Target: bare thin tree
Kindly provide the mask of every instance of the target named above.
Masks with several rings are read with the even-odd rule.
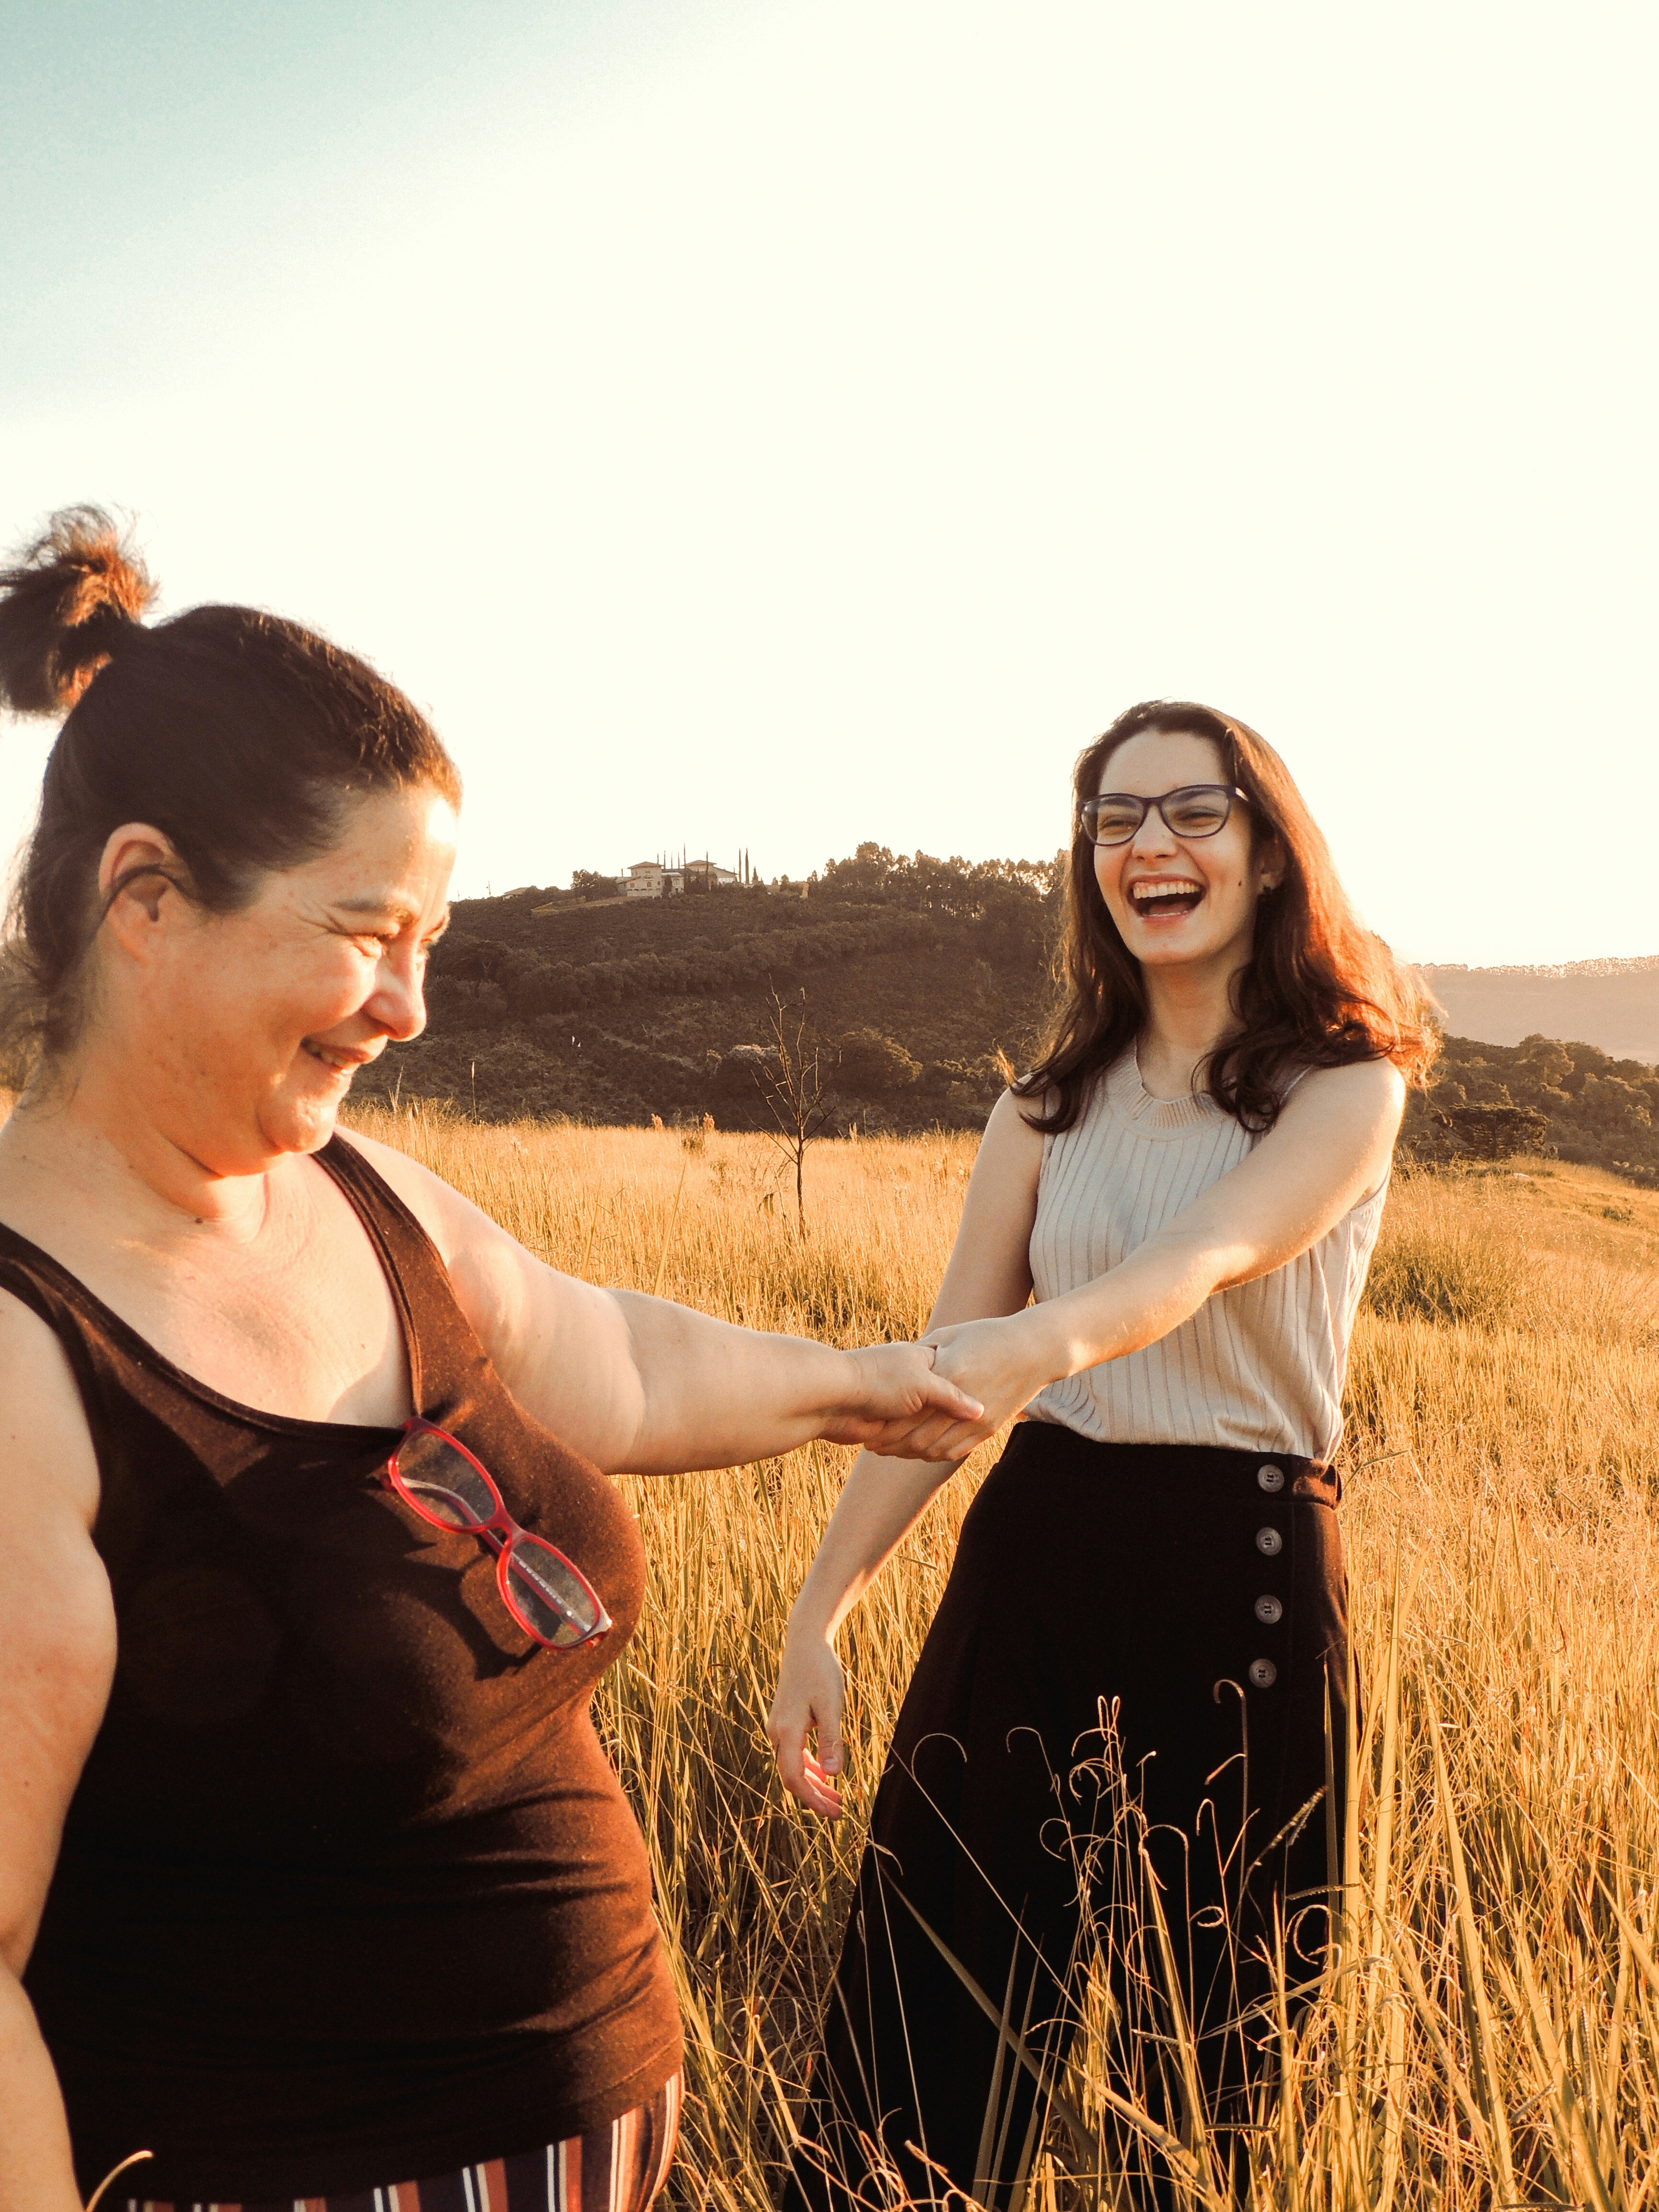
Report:
[[[824,1133],[833,1109],[834,1097],[824,1083],[819,1042],[809,1012],[804,987],[787,1002],[769,979],[769,1058],[755,1070],[756,1083],[775,1127],[765,1133],[793,1166],[797,1198],[798,1234],[805,1237],[804,1161],[809,1146]]]

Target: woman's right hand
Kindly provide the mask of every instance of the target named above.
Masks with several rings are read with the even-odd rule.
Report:
[[[830,1819],[839,1818],[844,1810],[836,1784],[843,1764],[842,1727],[845,1688],[842,1667],[833,1646],[823,1636],[792,1635],[786,1639],[777,1688],[766,1726],[784,1785],[808,1810]]]

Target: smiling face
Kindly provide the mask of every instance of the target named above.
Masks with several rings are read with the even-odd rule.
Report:
[[[1212,836],[1182,838],[1170,830],[1158,808],[1149,808],[1138,832],[1125,844],[1095,848],[1095,870],[1102,895],[1128,951],[1147,969],[1217,963],[1231,971],[1249,957],[1257,900],[1280,879],[1285,864],[1276,838],[1258,836],[1249,804],[1235,799],[1226,824]],[[1212,740],[1189,733],[1142,731],[1111,752],[1100,771],[1098,790],[1152,799],[1191,784],[1231,784],[1220,750]]]
[[[428,787],[378,792],[349,802],[337,842],[319,857],[264,876],[249,903],[228,915],[207,913],[170,890],[120,898],[105,926],[114,939],[100,961],[90,1048],[119,1053],[134,1100],[168,1140],[217,1176],[259,1173],[281,1154],[314,1152],[328,1141],[356,1070],[378,1058],[388,1042],[416,1037],[425,1025],[423,978],[427,955],[445,926],[458,824],[453,806]],[[121,873],[120,854],[106,850],[106,868]]]

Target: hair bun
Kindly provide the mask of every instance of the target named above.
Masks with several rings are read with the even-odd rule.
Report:
[[[0,570],[0,698],[19,714],[58,714],[72,708],[100,668],[142,629],[142,618],[157,588],[110,516],[96,506],[81,505],[57,512],[44,532]]]

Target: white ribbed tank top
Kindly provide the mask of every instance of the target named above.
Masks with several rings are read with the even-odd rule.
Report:
[[[1291,1454],[1328,1462],[1341,1437],[1341,1399],[1351,1331],[1383,1212],[1387,1180],[1316,1243],[1289,1264],[1250,1283],[1213,1294],[1196,1314],[1155,1343],[1049,1385],[1030,1403],[1030,1413],[1100,1441],[1185,1443]],[[1205,1095],[1162,1101],[1146,1091],[1133,1048],[1104,1075],[1073,1127],[1045,1138],[1030,1255],[1038,1303],[1079,1287],[1115,1267],[1248,1154],[1257,1140]]]

